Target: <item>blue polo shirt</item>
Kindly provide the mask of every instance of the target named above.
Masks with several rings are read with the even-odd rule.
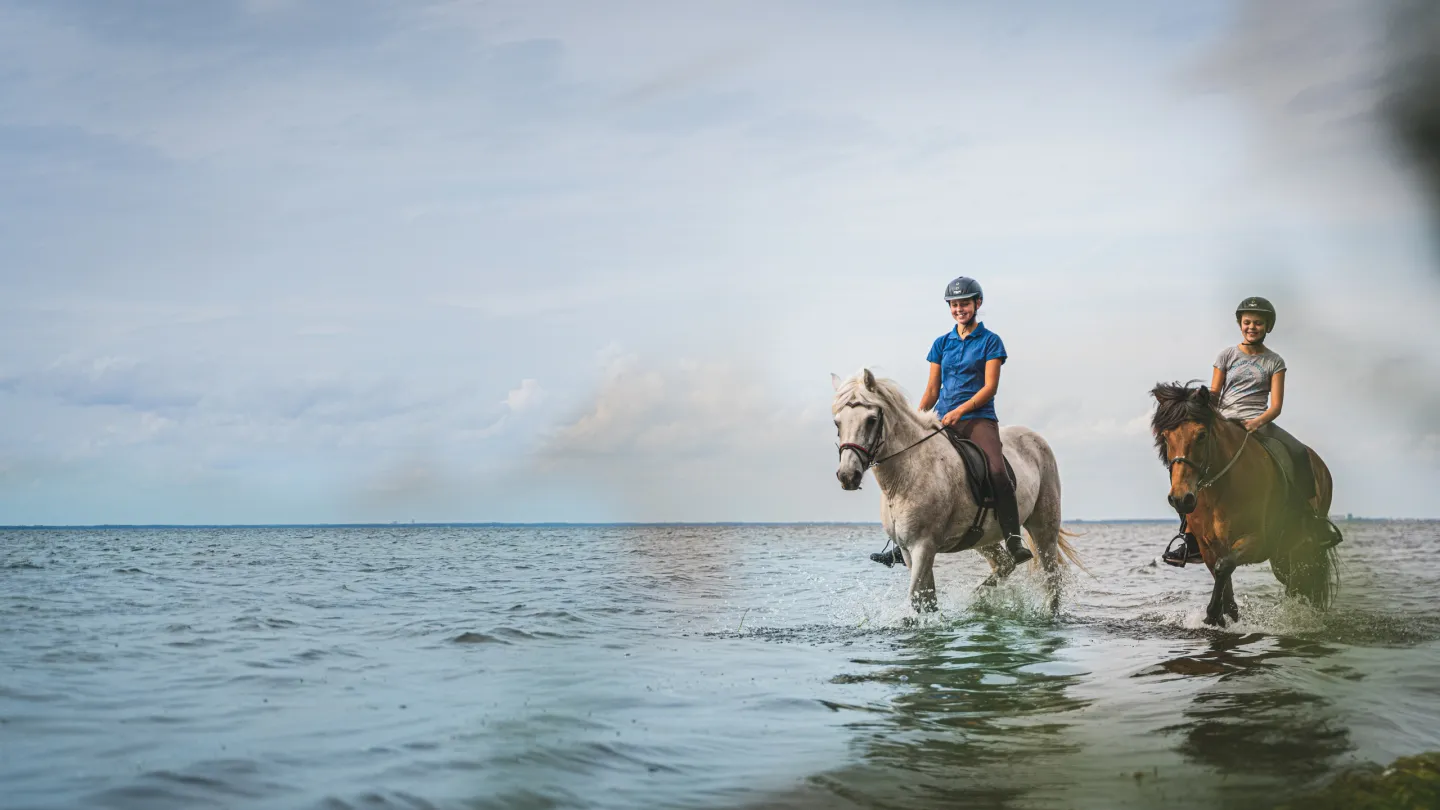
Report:
[[[969,336],[962,339],[959,335],[957,326],[935,340],[926,360],[940,365],[942,386],[935,411],[941,417],[970,399],[984,386],[986,361],[994,359],[1006,360],[1007,354],[1002,339],[979,322]],[[967,415],[965,419],[986,418],[998,421],[993,399]]]

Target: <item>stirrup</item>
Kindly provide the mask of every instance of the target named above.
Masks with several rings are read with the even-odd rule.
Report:
[[[1170,565],[1183,568],[1187,563],[1203,563],[1203,557],[1200,553],[1198,541],[1193,534],[1186,532],[1180,532],[1170,540],[1161,558],[1164,562]],[[1178,549],[1175,545],[1177,540],[1182,542]]]

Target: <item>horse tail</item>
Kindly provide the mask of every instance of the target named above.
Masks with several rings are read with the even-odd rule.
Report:
[[[1287,594],[1294,593],[1302,596],[1318,609],[1328,609],[1339,591],[1340,580],[1335,547],[1322,548],[1313,536],[1302,536],[1288,548],[1279,561],[1287,576]],[[1310,450],[1311,464],[1316,480],[1316,508],[1323,516],[1330,506],[1333,483],[1328,468],[1314,451]]]
[[[1285,595],[1300,595],[1321,611],[1329,608],[1341,588],[1341,573],[1336,563],[1335,548],[1322,548],[1312,540],[1301,541],[1270,558],[1270,566],[1279,581],[1283,582]]]
[[[1057,539],[1057,546],[1063,557],[1071,564],[1075,566],[1093,578],[1096,576],[1086,567],[1079,554],[1068,539],[1082,536],[1063,528],[1058,528]]]
[[[1324,610],[1329,608],[1340,588],[1340,579],[1335,548],[1322,548],[1313,541],[1303,543],[1289,551],[1279,562],[1287,569],[1287,592],[1292,592],[1304,597],[1318,609]]]

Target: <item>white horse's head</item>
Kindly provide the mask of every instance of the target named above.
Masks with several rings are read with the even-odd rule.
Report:
[[[840,442],[839,465],[836,474],[844,490],[858,490],[865,471],[883,454],[887,432],[887,420],[907,418],[910,410],[900,389],[893,381],[876,377],[867,367],[849,379],[843,380],[831,374],[836,393],[831,407]]]

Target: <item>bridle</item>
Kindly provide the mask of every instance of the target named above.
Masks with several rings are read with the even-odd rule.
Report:
[[[1173,467],[1177,464],[1184,464],[1196,469],[1200,476],[1200,480],[1196,486],[1197,491],[1209,488],[1227,473],[1238,460],[1250,438],[1250,433],[1248,429],[1240,446],[1225,467],[1213,476],[1208,476],[1211,461],[1209,452],[1203,469],[1192,460],[1183,455],[1172,457],[1167,464],[1167,470],[1173,473]]]
[[[877,459],[876,455],[885,445],[884,410],[876,408],[876,416],[875,439],[870,447],[851,442],[843,443],[838,445],[839,454],[843,456],[843,452],[848,449],[854,451],[862,463],[861,472],[881,464],[902,454],[946,430],[943,425],[915,442],[896,452]],[[849,403],[844,407],[861,407],[861,403]]]

